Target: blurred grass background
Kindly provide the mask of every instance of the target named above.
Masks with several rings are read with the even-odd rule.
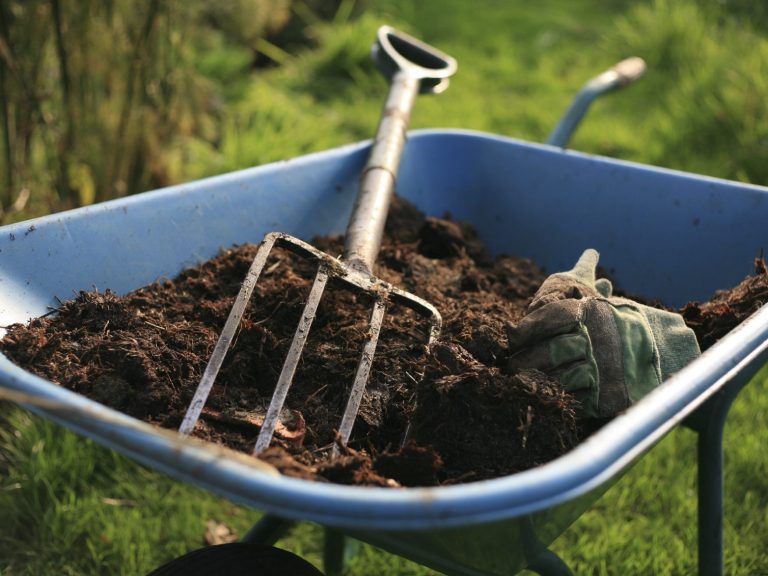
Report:
[[[369,61],[368,51],[378,26],[387,22],[455,55],[461,68],[445,96],[419,99],[412,127],[451,127],[481,130],[536,141],[544,140],[583,82],[623,58],[635,55],[647,60],[649,72],[636,86],[598,101],[570,145],[582,151],[764,185],[768,184],[768,7],[760,0],[552,0],[404,1],[240,0],[130,3],[124,0],[4,0],[0,5],[0,222],[7,223],[180,182],[283,159],[371,137],[387,87]],[[0,574],[143,574],[164,561],[204,544],[208,520],[243,535],[259,515],[145,469],[42,420],[5,406],[0,433]],[[695,435],[680,429],[665,439],[552,546],[580,574],[688,574],[696,572]],[[765,458],[768,372],[763,370],[736,402],[726,433],[726,570],[728,574],[768,574],[768,462]],[[434,574],[430,570],[362,545],[348,565],[347,574]],[[279,544],[319,564],[322,550],[321,529],[306,524]]]

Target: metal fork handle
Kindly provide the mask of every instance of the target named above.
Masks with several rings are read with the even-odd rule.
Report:
[[[431,318],[430,341],[439,333],[440,315],[430,304],[413,295],[401,292],[373,277],[371,269],[378,253],[401,154],[404,146],[411,108],[418,92],[437,93],[447,88],[448,78],[456,70],[456,62],[452,58],[417,40],[387,27],[381,27],[373,50],[374,61],[390,79],[390,89],[368,162],[365,168],[347,233],[343,257],[348,269],[343,271],[343,278],[360,289],[388,295],[376,301],[349,401],[343,417],[340,431],[342,442],[347,442],[367,380],[385,310],[385,300],[390,294],[399,295],[404,302],[426,313]],[[298,327],[295,333],[256,442],[254,453],[258,454],[269,446],[327,281],[341,268],[336,260],[299,240],[281,233],[269,233],[264,237],[233,306],[179,430],[184,435],[192,433],[244,313],[253,290],[273,245],[279,244],[317,259],[320,263]]]
[[[405,144],[410,115],[416,97],[419,92],[432,93],[442,92],[447,86],[449,77],[455,72],[457,65],[453,58],[422,42],[390,27],[386,26],[380,28],[372,51],[374,60],[382,71],[390,80],[390,87],[366,166],[363,171],[357,196],[345,235],[345,244],[342,259],[359,270],[370,273],[376,260],[381,245],[385,223],[393,194],[400,160]]]
[[[345,235],[345,245],[342,259],[357,268],[370,273],[376,260],[380,248],[389,207],[394,191],[394,187],[400,160],[406,139],[406,133],[410,118],[410,112],[419,88],[419,80],[404,73],[399,73],[392,78],[390,89],[367,163],[362,175],[357,196]]]

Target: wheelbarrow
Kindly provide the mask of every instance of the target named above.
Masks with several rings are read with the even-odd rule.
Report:
[[[701,574],[722,573],[723,427],[732,399],[768,358],[768,307],[764,307],[678,374],[567,454],[543,466],[503,478],[446,487],[389,489],[322,484],[278,476],[272,468],[250,457],[155,428],[35,376],[0,356],[0,385],[6,394],[46,417],[150,467],[268,514],[246,538],[271,544],[294,521],[311,521],[451,575],[510,575],[528,567],[542,574],[569,574],[566,565],[546,547],[611,487],[641,456],[677,425],[687,424],[699,433],[699,562]],[[490,249],[533,259],[548,270],[568,269],[586,246],[596,248],[616,282],[627,290],[675,306],[707,298],[717,289],[735,284],[750,272],[749,263],[768,240],[768,188],[614,160],[485,133],[441,129],[410,132],[400,171],[397,192],[430,216],[448,213],[475,226]],[[0,326],[46,314],[57,296],[97,286],[125,293],[216,255],[220,248],[257,240],[274,228],[302,238],[343,233],[371,142],[363,142],[289,160],[78,209],[0,228]],[[340,539],[329,541],[329,565],[340,558]]]

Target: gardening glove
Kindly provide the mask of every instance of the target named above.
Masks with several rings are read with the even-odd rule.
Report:
[[[558,378],[564,388],[580,400],[581,418],[604,418],[613,416],[641,398],[700,354],[698,343],[692,330],[687,327],[679,314],[657,309],[623,298],[612,296],[612,284],[606,279],[595,279],[599,253],[589,248],[582,255],[572,270],[553,274],[545,280],[529,305],[528,314],[516,325],[509,326],[507,330],[510,354],[508,369],[536,368]]]

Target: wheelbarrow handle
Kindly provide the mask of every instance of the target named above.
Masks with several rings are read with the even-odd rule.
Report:
[[[452,57],[408,35],[384,25],[378,30],[377,39],[372,48],[372,56],[379,69],[391,83],[367,163],[363,171],[358,193],[345,235],[345,245],[342,259],[360,269],[370,273],[380,249],[384,228],[410,120],[410,113],[418,93],[440,93],[448,87],[449,79],[456,71],[457,63]]]
[[[642,77],[646,70],[646,63],[642,58],[632,57],[621,61],[602,73],[588,81],[574,98],[570,106],[546,141],[550,145],[565,147],[595,99],[605,93],[619,89],[629,85]]]

